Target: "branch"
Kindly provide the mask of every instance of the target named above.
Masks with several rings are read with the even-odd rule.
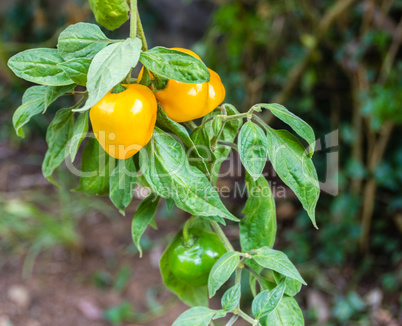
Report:
[[[393,41],[388,51],[382,66],[381,69],[379,80],[379,84],[384,84],[386,81],[388,77],[391,70],[391,68],[395,60],[397,53],[402,41],[402,19],[401,19],[398,25],[394,34]]]
[[[308,49],[304,57],[299,64],[295,66],[291,71],[283,89],[279,94],[274,97],[273,102],[276,103],[284,103],[290,95],[294,89],[311,58],[320,41],[325,35],[335,20],[345,12],[356,0],[342,0],[344,1],[339,1],[332,7],[328,10],[322,19],[318,26],[318,29],[315,36],[315,41]]]

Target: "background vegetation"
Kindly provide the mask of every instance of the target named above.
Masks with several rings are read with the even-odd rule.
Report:
[[[209,66],[220,74],[228,92],[226,100],[245,112],[255,102],[280,102],[312,125],[321,143],[321,149],[315,156],[315,164],[324,183],[333,152],[339,154],[339,175],[332,181],[340,186],[336,196],[323,193],[319,202],[317,217],[320,231],[313,229],[301,208],[293,198],[278,199],[279,232],[275,246],[286,251],[292,261],[296,263],[309,284],[300,297],[304,308],[307,325],[398,325],[402,323],[402,236],[402,144],[400,140],[402,117],[402,65],[401,57],[402,27],[402,0],[279,1],[257,0],[184,1],[144,0],[139,3],[150,45],[160,45],[193,48]],[[44,131],[58,107],[51,108],[49,115],[38,116],[31,122],[25,140],[18,139],[12,129],[11,117],[28,85],[14,77],[6,65],[8,58],[16,52],[33,47],[55,46],[59,30],[67,25],[81,21],[95,21],[85,0],[55,1],[25,1],[3,1],[0,5],[0,176],[0,269],[0,287],[6,288],[9,262],[18,257],[24,258],[13,272],[30,275],[35,257],[42,252],[51,252],[60,247],[67,253],[69,263],[88,249],[86,221],[99,210],[115,228],[132,217],[119,217],[106,202],[78,196],[68,191],[76,182],[62,169],[58,172],[65,181],[65,188],[56,190],[40,177],[40,164],[46,148]],[[92,270],[92,287],[111,288],[118,293],[123,292],[136,268],[129,262],[136,254],[128,241],[123,250],[114,252],[111,259],[117,261],[106,267]],[[150,286],[144,293],[148,293],[149,306],[136,309],[122,299],[113,307],[102,306],[102,319],[117,324],[127,319],[149,323],[141,313],[150,309],[155,316],[163,315],[172,301],[166,300],[163,307],[153,296],[156,290]],[[168,235],[173,225],[184,221],[179,212],[170,213],[163,205],[158,212]],[[164,239],[151,240],[152,234],[144,240],[151,256],[167,243]],[[326,136],[336,130],[339,135],[337,144],[329,144]],[[128,35],[128,25],[112,33],[105,30],[106,35]],[[268,114],[265,119],[277,127],[285,127]],[[239,213],[243,207],[233,201],[232,205]]]

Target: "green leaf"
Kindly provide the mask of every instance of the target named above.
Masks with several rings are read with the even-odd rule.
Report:
[[[272,113],[274,115],[281,120],[286,123],[301,137],[306,140],[310,147],[309,149],[310,157],[314,154],[315,140],[315,135],[313,130],[305,121],[298,117],[288,110],[283,106],[279,104],[273,104],[257,104],[258,107],[270,110]]]
[[[80,145],[85,138],[88,132],[88,112],[82,112],[81,114],[80,112],[74,126],[73,135],[70,141],[69,146],[69,150],[72,162],[74,161]]]
[[[69,141],[73,134],[74,122],[74,114],[71,110],[71,108],[58,110],[54,118],[47,129],[46,137],[46,141],[49,146],[42,164],[42,172],[45,178],[50,179],[50,178],[54,171],[63,161],[69,154],[67,147]]]
[[[170,119],[162,109],[158,105],[157,118],[157,122],[156,120],[157,125],[163,129],[170,131],[182,141],[191,157],[189,160],[190,164],[196,167],[200,170],[205,174],[210,174],[204,160],[199,153],[195,145],[189,135],[185,127],[174,121]]]
[[[74,59],[61,63],[60,66],[66,72],[67,76],[77,84],[79,85],[86,86],[87,82],[87,76],[88,72],[92,59],[80,58],[76,59]]]
[[[214,314],[213,320],[221,318],[224,318],[227,314],[228,313],[224,310],[218,310],[215,315]]]
[[[13,116],[13,123],[16,134],[20,137],[24,138],[24,133],[22,129],[23,126],[28,123],[31,118],[35,115],[39,114],[45,110],[45,102],[46,86],[32,86],[26,90],[23,96],[22,101],[22,106],[18,107]]]
[[[238,283],[226,291],[223,296],[221,301],[222,309],[228,312],[232,311],[239,305],[241,294],[241,288],[240,283]]]
[[[47,107],[59,97],[69,91],[73,89],[76,85],[69,85],[67,86],[60,86],[62,87],[54,86],[47,87],[45,86],[33,86],[27,89],[24,94],[22,100],[22,105],[18,107],[13,116],[13,124],[17,135],[23,138],[24,134],[22,127],[29,122],[29,121],[33,116],[46,111]]]
[[[133,197],[136,179],[136,169],[134,163],[132,159],[125,160],[116,160],[117,164],[110,176],[110,186],[109,197],[112,202],[122,215],[125,215],[125,209],[131,202]]]
[[[240,232],[240,242],[243,253],[245,252],[265,246],[272,248],[274,243],[277,229],[276,220],[275,202],[269,185],[266,179],[262,176],[256,181],[253,180],[247,172],[245,178],[248,191],[248,198],[243,212],[245,216],[240,222],[239,226]],[[250,265],[256,270],[259,270],[258,266],[254,266],[253,262],[249,261]]]
[[[172,325],[173,326],[208,326],[216,312],[215,310],[210,309],[206,307],[193,307],[180,315]]]
[[[177,140],[157,127],[155,127],[152,140],[140,152],[140,167],[146,180],[152,189],[160,196],[164,198],[172,198],[175,202],[176,206],[188,212],[193,215],[200,216],[223,223],[225,218],[236,221],[237,219],[226,208],[220,199],[218,194],[209,182],[206,176],[199,170],[189,164],[186,154],[183,148]]]
[[[89,97],[85,105],[81,110],[85,110],[88,109],[99,102],[110,90],[125,78],[133,67],[137,65],[141,49],[142,43],[140,39],[137,38],[133,39],[128,39],[123,42],[118,42],[108,46],[96,54],[92,61],[88,71],[87,80],[88,78],[87,86]]]
[[[265,165],[267,161],[268,147],[267,137],[264,132],[259,126],[252,122],[248,120],[242,127],[239,134],[238,141],[238,147],[240,159],[247,172],[251,175],[254,180],[257,180],[261,175]]]
[[[166,249],[159,262],[162,279],[165,285],[169,290],[178,295],[181,300],[186,304],[190,306],[208,306],[207,286],[199,287],[194,287],[184,283],[180,280],[176,278],[174,274],[171,271],[169,263],[169,256]],[[180,231],[171,242],[175,241],[178,237],[182,235]]]
[[[262,321],[262,326],[304,326],[304,320],[302,312],[297,302],[293,297],[283,296],[282,300],[279,303],[275,310],[269,313],[267,317]]]
[[[220,257],[211,270],[208,281],[208,287],[209,297],[211,298],[215,295],[217,290],[227,281],[235,270],[239,263],[240,259],[240,253],[235,251],[225,253],[225,254]]]
[[[166,201],[166,205],[169,212],[171,212],[175,204],[174,200],[171,198],[167,198]]]
[[[90,6],[95,16],[96,21],[101,25],[106,28],[110,30],[116,29],[129,19],[128,14],[130,10],[126,0],[89,0]]]
[[[89,138],[82,155],[82,160],[80,180],[80,187],[74,191],[84,192],[87,196],[106,196],[109,192],[109,172],[110,157],[102,148],[95,138]]]
[[[200,60],[186,53],[158,46],[141,53],[140,60],[146,68],[152,72],[165,78],[185,83],[201,83],[208,82],[210,78],[209,72],[205,64]]]
[[[278,175],[285,184],[290,187],[299,199],[310,218],[314,226],[317,227],[315,217],[315,209],[319,196],[320,192],[317,174],[313,163],[310,157],[306,153],[302,145],[295,136],[284,130],[274,130],[268,127],[267,131],[268,147],[268,156],[274,168]]]
[[[132,223],[131,231],[134,244],[135,244],[139,251],[141,258],[142,256],[142,249],[140,245],[140,240],[142,235],[145,231],[149,223],[151,223],[155,216],[157,209],[159,201],[159,196],[155,196],[152,194],[146,198],[138,205],[137,210],[133,218]]]
[[[291,262],[287,256],[283,252],[272,249],[268,247],[263,247],[254,251],[256,252],[252,255],[252,259],[256,262],[261,266],[272,270],[282,274],[290,278],[297,280],[306,286],[307,284],[303,279],[299,273],[296,268]]]
[[[65,61],[84,58],[87,59],[92,59],[96,54],[107,46],[111,42],[96,24],[84,23],[78,23],[73,25],[68,26],[64,31],[60,33],[58,40],[58,52]]]
[[[294,296],[298,293],[300,292],[302,285],[300,282],[294,279],[288,278],[284,276],[277,272],[273,271],[273,275],[276,283],[279,284],[284,278],[286,283],[285,294],[289,296]]]
[[[270,290],[266,290],[259,293],[254,299],[252,303],[252,312],[255,317],[258,320],[265,316],[275,309],[278,305],[282,298],[283,297],[286,286],[285,280],[282,280],[274,289]]]
[[[51,86],[60,86],[73,84],[73,82],[67,75],[60,64],[64,61],[56,49],[38,48],[36,49],[30,49],[19,53],[10,58],[8,62],[9,68],[19,77],[28,81],[39,84]]]

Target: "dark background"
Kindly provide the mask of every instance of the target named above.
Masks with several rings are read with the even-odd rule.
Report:
[[[322,145],[313,158],[321,181],[326,182],[326,172],[332,162],[331,153],[339,158],[339,173],[330,184],[338,187],[337,195],[322,193],[317,210],[319,230],[315,230],[293,194],[288,189],[286,198],[277,198],[278,232],[275,248],[286,251],[309,285],[296,297],[303,309],[307,325],[402,325],[402,257],[401,244],[402,222],[402,149],[401,136],[402,108],[402,67],[400,46],[402,41],[402,1],[304,0],[299,1],[227,0],[204,1],[146,0],[138,2],[149,46],[189,47],[200,55],[209,67],[219,73],[227,89],[226,100],[243,112],[257,102],[279,102],[311,124]],[[186,308],[162,286],[157,262],[168,241],[182,226],[188,215],[178,210],[168,211],[164,202],[160,205],[157,218],[159,231],[148,229],[141,242],[146,252],[141,260],[131,242],[130,223],[140,197],[130,206],[125,217],[119,215],[107,199],[84,197],[70,191],[78,182],[65,168],[58,169],[57,177],[64,185],[58,189],[42,178],[40,166],[46,150],[45,136],[47,127],[57,109],[72,104],[63,98],[44,115],[36,116],[25,129],[26,139],[17,138],[12,127],[12,114],[21,102],[21,97],[28,84],[14,76],[6,65],[8,58],[17,52],[34,47],[55,47],[60,30],[78,21],[95,22],[88,4],[82,0],[55,1],[47,0],[1,0],[0,6],[0,325],[28,326],[117,325],[169,325]],[[244,202],[230,198],[225,202],[240,217]],[[128,37],[128,23],[114,32],[103,30],[110,37]],[[230,225],[224,229],[233,242],[238,242],[237,226]],[[337,143],[330,147],[325,136],[334,131],[340,133]],[[287,128],[267,113],[263,118],[275,128]],[[240,177],[222,179],[221,184],[233,187]],[[244,308],[248,306],[252,294],[245,292]]]

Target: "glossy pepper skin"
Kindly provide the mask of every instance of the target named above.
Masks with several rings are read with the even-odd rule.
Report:
[[[153,92],[155,95],[162,108],[169,118],[177,122],[184,122],[203,117],[212,111],[223,102],[226,94],[225,89],[218,74],[212,70],[208,69],[210,73],[210,81],[206,83],[195,84],[178,82],[179,81],[169,80],[165,89]],[[198,59],[201,60],[199,56],[190,50],[181,48],[171,48],[174,50],[180,51],[189,54]],[[143,76],[141,72],[139,77]]]
[[[172,274],[181,282],[195,287],[199,287],[207,285],[210,272],[215,262],[227,251],[217,235],[213,233],[198,229],[189,231],[190,239],[189,244],[185,244],[182,234],[178,235],[168,249],[168,255],[169,264]]]
[[[90,119],[95,136],[105,151],[111,156],[118,159],[126,159],[131,157],[150,141],[155,125],[157,109],[157,103],[153,92],[145,86],[137,84],[122,85],[127,89],[119,93],[114,93],[110,92],[99,102],[90,109]]]

